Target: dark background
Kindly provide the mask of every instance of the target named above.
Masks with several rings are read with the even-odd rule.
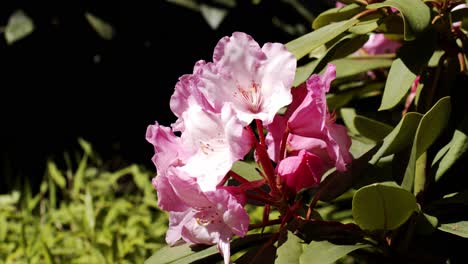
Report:
[[[211,60],[212,51],[219,39],[236,31],[243,31],[251,35],[262,45],[266,42],[289,42],[302,32],[287,30],[283,27],[273,25],[272,20],[278,19],[287,25],[299,26],[308,31],[310,23],[287,1],[262,1],[257,6],[246,0],[238,0],[236,6],[229,9],[229,13],[217,30],[211,29],[200,13],[160,0],[138,1],[9,1],[1,0],[0,5],[0,25],[6,25],[9,17],[16,10],[21,9],[34,21],[35,29],[32,34],[9,46],[0,35],[0,118],[1,126],[0,159],[1,193],[6,191],[26,177],[37,185],[44,173],[47,158],[62,161],[64,151],[78,149],[77,138],[82,137],[92,143],[104,160],[113,160],[116,168],[136,161],[151,168],[152,147],[145,140],[146,127],[157,119],[160,124],[169,125],[175,118],[169,110],[169,99],[179,76],[191,72],[195,62],[200,59]],[[110,23],[116,31],[114,39],[104,40],[93,30],[84,15],[87,11]],[[331,5],[331,1],[298,1],[312,13],[316,15]]]

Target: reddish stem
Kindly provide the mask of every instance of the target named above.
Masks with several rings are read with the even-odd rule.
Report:
[[[319,189],[314,196],[314,197],[311,203],[310,202],[309,208],[306,215],[306,220],[310,220],[311,218],[313,209],[316,205],[320,197],[320,189]]]
[[[231,177],[235,180],[242,184],[245,183],[249,183],[249,181],[238,174],[231,170],[232,171],[229,171],[227,175]]]
[[[286,150],[287,140],[290,133],[289,128],[290,127],[286,127],[285,132],[284,130],[283,136],[281,141],[280,152],[279,160],[283,160],[286,156]]]
[[[265,146],[265,136],[263,130],[263,126],[261,120],[257,119],[255,119],[256,124],[259,137],[260,143],[261,144]]]
[[[221,183],[218,183],[217,187],[224,186],[227,181],[230,177],[229,172],[223,177],[223,179],[219,182]]]

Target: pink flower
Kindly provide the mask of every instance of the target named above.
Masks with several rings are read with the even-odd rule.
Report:
[[[277,168],[277,172],[286,186],[291,190],[296,193],[302,189],[307,188],[318,185],[324,172],[323,169],[323,163],[321,159],[317,156],[302,149],[297,156],[291,156],[284,159],[279,163]]]
[[[229,241],[234,234],[242,237],[248,232],[249,218],[242,204],[226,189],[220,188],[214,191],[202,192],[195,180],[177,168],[171,168],[169,171],[169,182],[176,192],[182,204],[185,206],[184,211],[179,212],[175,211],[171,212],[169,222],[169,228],[166,235],[166,243],[173,245],[182,238],[186,243],[203,244],[217,244],[220,251],[224,257],[225,263],[229,263],[230,253]],[[239,195],[239,191],[235,194]]]
[[[362,49],[368,54],[374,55],[381,54],[394,53],[398,50],[397,49],[401,47],[401,43],[397,41],[389,39],[383,34],[381,33],[373,33],[369,35],[369,40],[363,45]]]
[[[206,111],[198,105],[193,104],[183,113],[182,118],[185,129],[181,136],[184,147],[192,150],[192,155],[188,157],[181,169],[197,179],[197,181],[203,191],[210,191],[215,189],[218,184],[231,168],[233,163],[241,159],[248,153],[251,148],[253,143],[253,139],[251,134],[247,132],[234,114],[230,104],[226,104],[222,109],[220,114],[213,113]]]
[[[337,1],[335,4],[336,9],[337,8],[346,6],[346,4],[342,3]]]
[[[237,117],[246,125],[254,119],[259,119],[265,124],[270,124],[279,109],[289,104],[292,99],[290,91],[294,78],[296,67],[295,57],[280,43],[267,43],[261,48],[248,34],[236,32],[230,37],[225,37],[220,40],[215,48],[212,63],[207,63],[197,69],[197,74],[200,79],[198,88],[213,108],[219,111],[225,103],[231,103]]]
[[[274,122],[268,128],[269,133],[267,137],[268,150],[271,158],[278,162],[280,157],[280,146],[283,135],[287,128],[290,133],[286,142],[286,150],[289,155],[297,155],[302,148],[321,158],[324,163],[325,170],[335,167],[341,171],[346,170],[346,165],[350,163],[352,159],[349,149],[351,145],[351,141],[344,126],[336,124],[334,115],[329,113],[327,107],[325,94],[329,91],[330,85],[336,75],[335,69],[334,65],[329,64],[325,72],[322,76],[316,75],[312,75],[307,82],[305,86],[301,86],[293,90],[293,102],[289,107],[284,116],[276,116]]]

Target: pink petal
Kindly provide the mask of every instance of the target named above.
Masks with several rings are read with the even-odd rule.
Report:
[[[181,239],[181,235],[183,226],[187,224],[194,216],[193,210],[191,209],[187,209],[186,211],[182,212],[171,212],[169,218],[169,227],[166,233],[166,241],[170,246],[174,245]]]
[[[319,157],[308,152],[302,149],[297,156],[292,156],[286,158],[280,162],[277,169],[278,173],[283,180],[286,186],[293,191],[297,192],[304,188],[308,188],[320,183],[321,176],[323,175],[323,168],[322,161]]]

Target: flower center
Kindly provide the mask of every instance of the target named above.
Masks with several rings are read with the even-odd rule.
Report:
[[[243,104],[247,106],[248,110],[254,113],[259,113],[262,102],[262,97],[260,92],[261,88],[258,84],[252,81],[251,87],[249,89],[245,89],[238,85],[237,90],[237,92],[234,92],[234,96],[240,99]]]

